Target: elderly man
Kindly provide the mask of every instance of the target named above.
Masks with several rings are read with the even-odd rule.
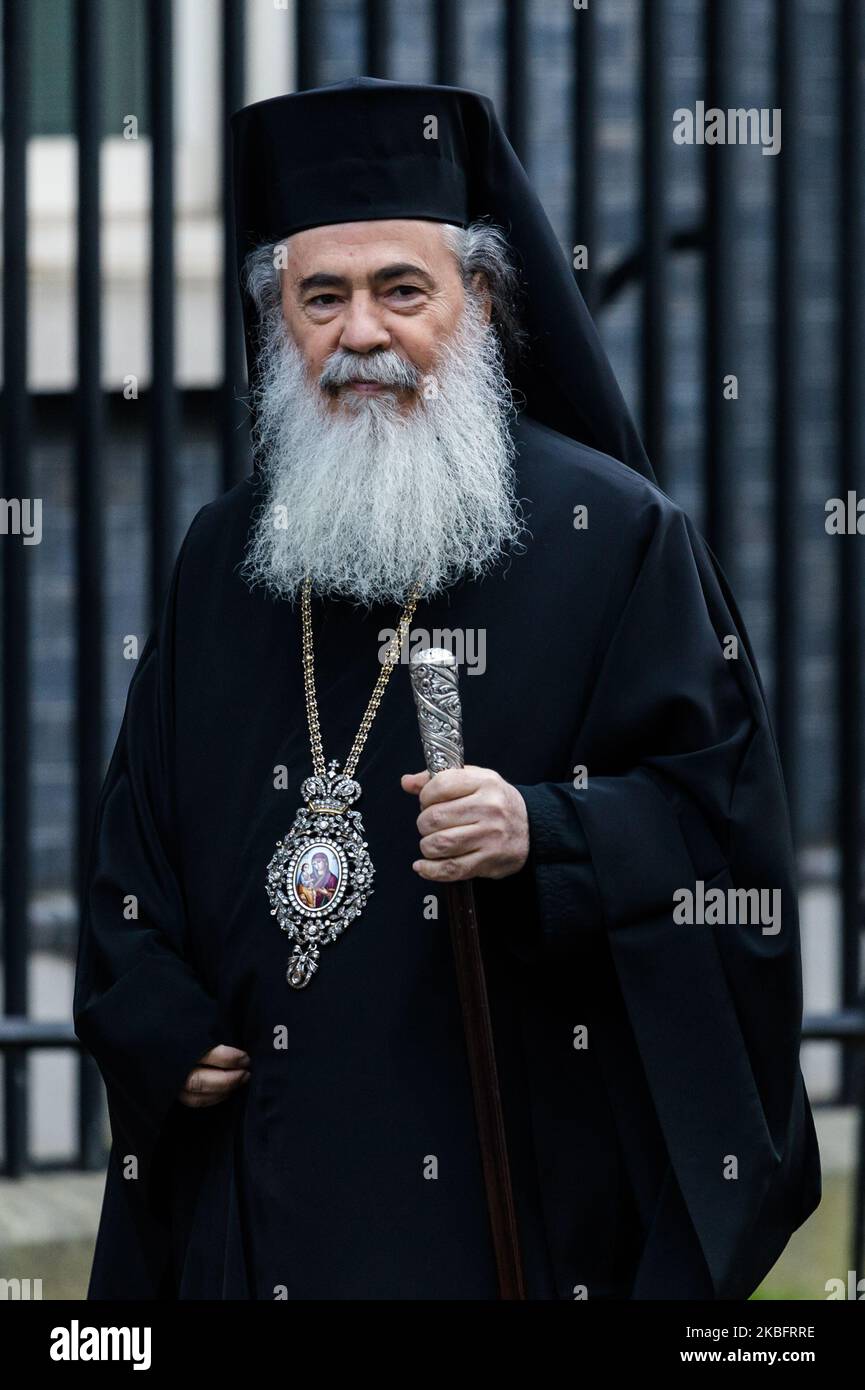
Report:
[[[237,228],[255,450],[254,474],[198,513],[183,543],[160,623],[142,654],[100,803],[76,986],[75,1023],[105,1077],[114,1140],[89,1296],[188,1299],[491,1299],[498,1291],[463,1034],[440,885],[470,879],[475,887],[527,1297],[534,1299],[746,1298],[820,1198],[819,1157],[798,1060],[801,988],[793,861],[781,773],[753,654],[723,577],[684,513],[659,490],[553,231],[486,99],[465,90],[357,80],[249,106],[233,117]],[[405,668],[384,659],[394,643],[441,628],[485,635],[486,665],[461,683],[468,766],[429,777],[416,769],[421,746]],[[780,924],[747,915],[753,889],[781,893]],[[331,890],[311,906],[309,860]]]

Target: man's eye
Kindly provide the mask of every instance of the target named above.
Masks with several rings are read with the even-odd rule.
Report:
[[[389,293],[394,294],[412,296],[419,294],[421,291],[419,287],[408,285],[401,285],[394,287]]]
[[[307,302],[311,305],[321,305],[325,307],[331,303],[336,301],[336,296],[331,294],[322,294],[312,298]]]

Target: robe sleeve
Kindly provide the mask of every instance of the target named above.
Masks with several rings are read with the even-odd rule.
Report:
[[[186,921],[173,812],[173,748],[174,616],[186,542],[183,541],[159,623],[148,638],[130,682],[123,720],[99,799],[86,881],[73,1004],[74,1030],[96,1060],[106,1086],[115,1157],[125,1164],[131,1156],[137,1160],[137,1180],[123,1184],[132,1193],[153,1202],[152,1182],[158,1141],[188,1072],[208,1049],[220,1042],[216,1001],[208,994],[185,952]]]
[[[543,952],[566,959],[579,933],[602,925],[613,932],[638,926],[671,908],[674,891],[718,874],[729,860],[734,823],[732,812],[735,789],[751,740],[768,734],[765,714],[740,638],[738,659],[723,656],[724,638],[738,633],[731,616],[720,611],[720,593],[706,593],[707,571],[701,572],[695,545],[702,545],[683,512],[662,512],[605,653],[569,767],[585,767],[585,786],[569,781],[519,785],[529,814],[531,863],[543,928]],[[764,766],[771,783],[777,783],[778,773],[771,754]],[[777,806],[786,828],[786,808]]]
[[[671,1159],[718,1290],[733,1287],[753,1225],[779,1164],[790,1162],[795,1180],[804,1133],[802,1084],[798,1061],[802,1000],[795,869],[788,810],[775,741],[748,639],[719,566],[685,514],[665,499],[604,652],[567,768],[586,766],[585,786],[569,780],[519,785],[529,816],[530,856],[521,873],[536,906],[535,922],[507,940],[516,953],[566,969],[587,932],[605,933]],[[674,916],[677,891],[697,892],[699,880],[704,888],[768,890],[767,904],[780,902],[780,926],[765,931],[759,922],[681,924]],[[745,1182],[721,1181],[723,1163],[735,1155]],[[724,648],[734,637],[736,657],[725,657]]]

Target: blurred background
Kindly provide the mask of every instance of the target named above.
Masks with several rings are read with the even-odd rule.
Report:
[[[824,1200],[755,1296],[820,1300],[830,1279],[865,1278],[863,1219],[865,1072],[861,886],[864,542],[855,531],[855,497],[865,498],[863,447],[865,6],[852,0],[323,0],[4,0],[2,6],[3,332],[0,534],[2,625],[2,931],[0,1279],[42,1279],[43,1298],[84,1297],[101,1196],[107,1139],[101,1080],[73,1037],[70,1018],[81,872],[97,796],[123,712],[125,693],[181,539],[196,509],[249,471],[243,344],[228,217],[227,114],[251,101],[360,74],[468,86],[492,97],[541,197],[588,302],[663,488],[692,514],[725,568],[755,648],[778,734],[799,853],[805,1010],[803,1068],[817,1119],[824,1170]],[[765,113],[782,145],[676,143],[673,112],[698,105]],[[827,503],[854,493],[852,535],[827,532]],[[39,544],[15,533],[21,499],[42,499]]]

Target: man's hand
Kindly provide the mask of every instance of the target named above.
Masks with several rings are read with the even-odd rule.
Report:
[[[205,1053],[187,1077],[183,1088],[177,1098],[183,1104],[191,1108],[209,1107],[225,1100],[249,1078],[248,1068],[250,1059],[245,1052],[227,1045],[218,1045]]]
[[[417,819],[422,857],[411,866],[422,878],[439,882],[452,882],[477,876],[498,879],[518,872],[526,862],[529,851],[529,826],[526,805],[519,791],[491,769],[466,764],[462,769],[446,769],[431,777],[428,771],[402,775],[401,784],[405,791],[419,795],[422,810]]]

